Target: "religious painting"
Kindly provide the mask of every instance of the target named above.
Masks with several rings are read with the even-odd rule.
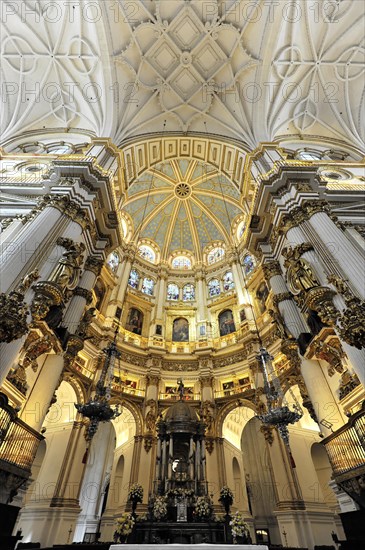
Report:
[[[189,324],[187,319],[183,318],[178,318],[173,321],[173,323],[172,340],[176,342],[185,342],[189,341]]]
[[[267,298],[269,294],[269,291],[267,286],[266,283],[261,283],[256,292],[257,303],[260,313],[264,313],[265,309],[265,303]]]
[[[236,331],[233,315],[231,310],[226,310],[222,312],[221,312],[218,317],[219,327],[220,336],[224,336]]]
[[[231,395],[231,393],[233,393],[234,386],[234,382],[232,381],[227,381],[229,382],[225,382],[222,384],[225,396],[226,395]]]
[[[206,336],[206,326],[204,325],[200,325],[199,330],[200,336],[202,337]]]
[[[126,327],[125,328],[129,331],[138,335],[141,335],[142,331],[143,319],[143,313],[137,309],[132,307],[129,311]]]
[[[161,336],[162,334],[162,325],[158,324],[157,323],[156,328],[155,334]]]
[[[245,377],[238,380],[238,381],[240,389],[249,389],[251,386],[249,377]]]
[[[241,323],[245,321],[246,319],[246,314],[244,309],[242,309],[242,311],[241,309],[239,313],[240,317],[240,321]]]

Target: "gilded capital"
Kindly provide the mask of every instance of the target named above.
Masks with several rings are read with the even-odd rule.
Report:
[[[273,296],[273,303],[276,308],[280,302],[287,300],[291,300],[293,297],[291,293],[289,292],[282,292],[284,293],[280,293]]]
[[[92,272],[97,276],[99,275],[104,264],[103,260],[95,256],[89,256],[86,260],[85,264],[84,269]]]
[[[281,267],[279,262],[275,260],[273,260],[263,265],[263,270],[265,279],[269,281],[271,277],[273,277],[277,275],[282,275],[282,272]]]
[[[92,299],[92,292],[89,290],[78,286],[74,289],[73,293],[75,296],[79,296],[85,299],[87,304],[91,303]]]

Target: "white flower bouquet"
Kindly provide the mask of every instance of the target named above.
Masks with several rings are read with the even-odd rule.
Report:
[[[130,488],[128,496],[128,500],[136,502],[142,502],[143,498],[143,488],[140,484],[136,483],[134,483]]]
[[[220,491],[220,496],[219,501],[223,503],[227,503],[230,505],[232,505],[233,501],[233,493],[231,489],[227,486],[223,486]]]
[[[123,513],[121,517],[117,519],[117,524],[116,531],[115,531],[117,535],[126,536],[127,536],[132,532],[135,522],[134,518],[133,518],[132,514],[126,512],[124,513]]]
[[[232,535],[234,540],[238,537],[243,537],[247,538],[249,535],[249,529],[248,525],[244,520],[243,514],[238,511],[233,515],[233,516],[229,524],[230,526],[232,531]]]
[[[200,519],[207,519],[211,517],[212,515],[213,510],[211,502],[209,498],[210,497],[201,496],[197,497],[195,505],[195,516]]]
[[[166,517],[167,513],[167,507],[166,498],[162,496],[157,496],[153,504],[153,514],[154,518],[158,521],[160,521]]]

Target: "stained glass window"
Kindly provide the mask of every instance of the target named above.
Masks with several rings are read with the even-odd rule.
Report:
[[[128,284],[133,288],[137,289],[138,287],[139,279],[140,277],[138,273],[135,269],[132,269],[130,273]]]
[[[156,262],[155,261],[156,256],[154,250],[153,252],[152,248],[146,245],[141,245],[138,250],[138,254],[144,259],[152,263]]]
[[[251,255],[246,255],[244,258],[242,263],[245,275],[248,275],[254,270],[255,266],[255,261]]]
[[[194,300],[195,298],[195,289],[194,285],[190,284],[186,284],[183,288],[183,301],[187,301]]]
[[[172,262],[172,267],[175,269],[191,269],[191,260],[188,258],[184,256],[178,256],[174,258]]]
[[[113,272],[116,273],[120,262],[120,258],[117,252],[112,252],[109,256],[107,262],[108,265]]]
[[[154,285],[154,281],[150,278],[145,278],[143,279],[142,288],[142,292],[146,294],[151,296],[153,295]]]
[[[211,297],[218,296],[221,292],[219,280],[217,279],[213,279],[208,282],[209,295]]]
[[[179,287],[175,284],[170,283],[167,288],[167,300],[178,300],[179,298]]]
[[[208,264],[212,264],[217,262],[221,260],[224,257],[225,253],[224,249],[220,247],[216,247],[210,251],[207,258],[208,262]]]
[[[232,272],[228,272],[224,275],[223,280],[223,288],[225,292],[226,292],[234,288],[235,284],[234,283],[233,276]]]

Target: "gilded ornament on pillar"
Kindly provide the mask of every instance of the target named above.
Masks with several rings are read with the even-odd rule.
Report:
[[[26,373],[24,366],[19,363],[16,368],[12,369],[7,376],[7,378],[25,397],[28,387]]]
[[[286,357],[289,361],[292,368],[293,366],[295,370],[299,372],[300,371],[301,363],[300,357],[298,351],[298,345],[296,340],[292,338],[289,338],[282,341],[281,346],[281,351]]]
[[[71,333],[68,338],[64,355],[65,366],[70,366],[73,362],[78,354],[84,347],[84,339],[77,335]]]
[[[263,270],[265,279],[268,281],[273,277],[277,275],[282,275],[282,272],[280,264],[278,261],[274,260],[274,261],[267,262],[267,263],[263,265]]]
[[[213,386],[214,381],[214,377],[209,375],[207,376],[201,376],[199,380],[201,385],[201,389],[206,388],[204,387],[212,388]]]
[[[93,307],[86,310],[81,319],[75,333],[78,337],[83,339],[84,341],[87,337],[87,335],[89,327],[95,315],[96,308]]]
[[[50,277],[50,281],[58,285],[62,289],[75,287],[79,276],[79,270],[84,258],[82,253],[85,251],[85,245],[82,243],[74,243],[70,238],[65,246],[66,250],[63,254],[56,267]]]
[[[331,326],[335,325],[337,320],[340,315],[339,311],[337,309],[333,303],[333,297],[336,293],[328,287],[319,286],[309,289],[305,297],[305,304],[308,308],[313,310],[317,312],[322,322],[326,324]]]
[[[289,213],[284,215],[281,220],[279,227],[279,232],[282,234],[286,234],[289,229],[296,227],[302,224],[307,218],[306,214],[302,207],[296,207]]]
[[[339,399],[341,400],[354,390],[354,389],[360,385],[360,381],[358,377],[355,373],[351,375],[350,371],[346,370],[342,375],[340,380],[339,389]]]
[[[302,290],[306,291],[312,288],[321,285],[313,273],[312,265],[309,262],[301,257],[305,252],[307,252],[314,249],[310,243],[303,243],[295,247],[287,247],[283,249],[282,254],[285,259],[284,265],[287,270],[287,280],[289,288],[293,294],[299,294]]]
[[[53,350],[57,351],[59,348],[59,344],[56,337],[52,334],[45,334],[45,335],[37,339],[27,346],[24,357],[22,361],[24,368],[28,368],[30,366],[35,373],[38,368],[37,358],[46,353],[48,353]]]
[[[146,431],[149,433],[154,433],[156,428],[156,423],[158,415],[158,411],[157,402],[153,399],[149,399],[146,404],[149,408],[145,418]]]
[[[318,418],[315,411],[313,404],[309,396],[307,387],[304,380],[303,375],[299,372],[295,376],[291,377],[289,381],[293,385],[297,384],[299,389],[302,400],[303,406],[307,409],[310,416],[313,420],[315,422],[318,424]]]
[[[360,349],[365,348],[365,302],[353,294],[346,282],[346,281],[335,275],[328,276],[328,281],[333,284],[338,292],[344,299],[347,309],[342,312],[338,317],[338,330],[341,338],[350,345]]]
[[[268,312],[272,320],[272,323],[275,324],[275,336],[283,340],[290,338],[292,338],[292,335],[288,329],[286,325],[283,317],[280,312],[281,311],[277,308],[268,310]]]
[[[73,294],[76,296],[80,296],[85,299],[87,304],[91,303],[93,298],[92,293],[91,291],[84,288],[78,286],[74,289]]]
[[[335,372],[343,373],[344,369],[343,362],[345,355],[343,351],[339,339],[334,338],[329,342],[324,342],[320,340],[316,340],[310,345],[311,349],[317,358],[324,360],[328,363],[328,372],[329,376],[333,376]]]
[[[38,321],[44,319],[52,306],[60,306],[64,300],[64,293],[57,283],[46,281],[42,281],[33,285],[34,295],[31,306],[31,312],[33,321]]]
[[[203,420],[206,426],[206,432],[207,434],[211,434],[213,429],[214,421],[214,404],[213,402],[209,400],[205,400],[202,404],[200,413]]]
[[[280,293],[273,296],[273,304],[277,309],[278,304],[283,301],[288,300],[292,300],[293,298],[292,294],[289,292],[282,292],[284,293]]]
[[[5,342],[9,343],[23,336],[28,330],[27,317],[29,313],[27,304],[24,301],[25,294],[32,284],[40,277],[37,269],[24,277],[19,284],[17,288],[8,294],[2,293],[0,295],[0,342]]]
[[[205,447],[208,453],[211,455],[214,449],[214,443],[215,439],[212,437],[207,436],[205,439]]]
[[[273,444],[274,438],[274,427],[270,425],[264,424],[263,423],[260,427],[261,434],[262,433],[263,433],[265,440],[270,446]]]
[[[155,439],[154,437],[149,435],[145,435],[143,439],[144,441],[144,448],[147,454],[150,451],[153,445],[153,443]]]
[[[88,256],[88,257],[85,262],[84,269],[90,271],[91,271],[97,276],[99,275],[104,264],[104,260],[99,258],[95,256]]]

